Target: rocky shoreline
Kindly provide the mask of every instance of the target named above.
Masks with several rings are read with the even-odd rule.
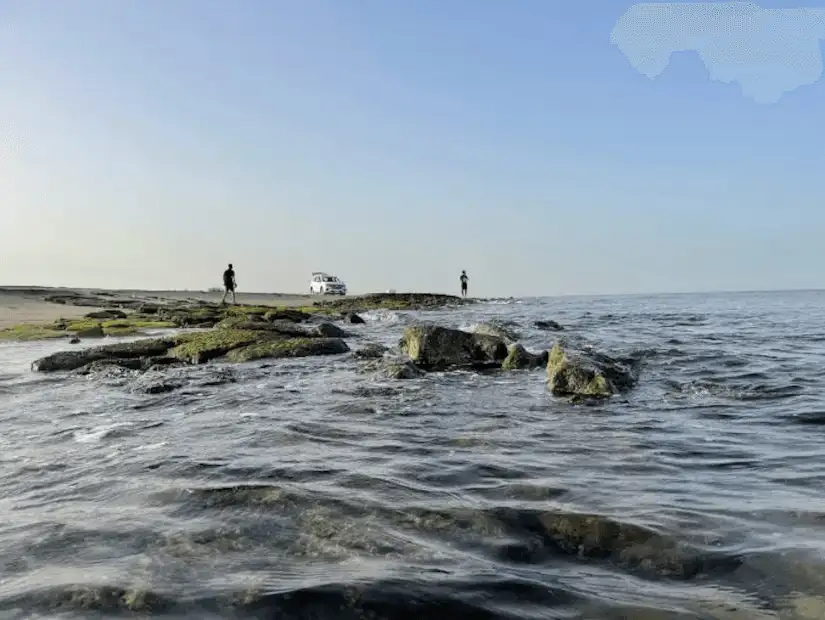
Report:
[[[396,347],[389,349],[373,343],[353,351],[347,341],[353,335],[335,323],[355,325],[364,322],[358,313],[376,309],[401,310],[435,310],[474,302],[453,296],[422,294],[379,294],[321,301],[310,306],[290,308],[269,306],[221,305],[201,301],[157,299],[155,304],[144,299],[98,298],[76,295],[64,299],[65,303],[105,305],[103,310],[92,312],[77,321],[62,320],[46,325],[22,325],[0,332],[6,339],[25,340],[68,337],[72,343],[109,336],[147,336],[133,341],[59,351],[31,363],[35,372],[75,372],[83,375],[110,369],[141,373],[218,361],[233,364],[269,359],[352,354],[362,370],[387,379],[415,379],[435,371],[469,370],[483,372],[545,369],[550,393],[575,400],[605,398],[630,390],[638,379],[638,360],[612,357],[578,348],[571,342],[557,341],[550,350],[531,352],[518,342],[518,334],[504,324],[484,323],[471,332],[422,322],[407,327]],[[552,320],[547,325],[554,330],[564,329]],[[143,333],[149,330],[163,330],[161,335]]]

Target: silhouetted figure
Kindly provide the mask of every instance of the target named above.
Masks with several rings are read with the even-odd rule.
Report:
[[[460,277],[461,289],[461,293],[462,297],[466,297],[467,295],[468,277],[465,270],[463,269]]]
[[[225,290],[221,303],[224,304],[227,296],[231,291],[232,294],[232,300],[233,304],[236,304],[235,290],[236,286],[235,273],[232,264],[229,264],[227,269],[223,272],[223,282]]]

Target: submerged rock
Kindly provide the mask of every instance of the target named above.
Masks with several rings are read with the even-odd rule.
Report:
[[[507,357],[502,364],[502,370],[533,369],[544,366],[548,363],[549,353],[545,351],[539,354],[528,352],[522,345],[517,343],[510,347]]]
[[[472,331],[477,334],[484,334],[494,336],[499,338],[507,344],[513,344],[520,338],[519,334],[509,326],[497,321],[490,321],[477,324]]]
[[[534,327],[540,330],[549,331],[560,331],[564,330],[564,327],[555,321],[551,320],[545,321],[540,320],[533,323]]]
[[[635,384],[637,378],[634,360],[620,360],[596,353],[571,352],[557,342],[550,351],[547,367],[549,388],[554,395],[605,398],[629,389]]]
[[[485,334],[478,334],[432,325],[417,325],[406,328],[400,344],[401,350],[409,356],[416,365],[426,370],[435,370],[453,367],[471,367],[476,368],[498,366],[508,355],[506,343],[500,338]]]
[[[410,360],[386,359],[373,359],[364,366],[363,371],[373,372],[381,378],[401,380],[418,378],[426,374],[424,371],[419,368]]]
[[[375,359],[382,358],[390,350],[381,344],[371,343],[354,352],[355,357],[362,359]]]

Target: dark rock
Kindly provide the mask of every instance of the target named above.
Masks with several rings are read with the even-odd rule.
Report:
[[[153,315],[158,314],[161,308],[157,305],[151,304],[140,304],[136,309],[140,314],[149,315]]]
[[[354,352],[355,357],[362,359],[376,359],[381,358],[390,350],[381,344],[371,343]]]
[[[408,355],[416,365],[426,370],[436,370],[454,367],[466,367],[479,368],[499,366],[507,356],[508,352],[505,342],[498,337],[485,334],[478,334],[432,325],[416,325],[407,328],[399,344],[402,351]]]
[[[515,344],[510,347],[508,355],[502,364],[502,369],[506,370],[527,369],[533,369],[548,365],[549,353],[545,351],[539,354],[529,352],[520,344]]]
[[[367,322],[357,314],[353,312],[348,312],[343,314],[342,318],[345,323],[354,324],[364,324]]]
[[[80,338],[79,338],[76,336],[75,336],[71,338],[69,342],[71,344],[77,344],[81,342]]]
[[[534,325],[537,329],[547,331],[561,331],[565,328],[555,321],[550,320],[548,321],[535,321]]]
[[[34,371],[44,372],[67,371],[74,370],[96,361],[109,359],[114,360],[120,360],[159,356],[163,355],[177,343],[175,339],[146,339],[123,343],[119,343],[79,350],[58,352],[36,360],[31,366]]]
[[[308,330],[309,335],[313,336],[329,338],[344,338],[352,336],[350,334],[334,324],[326,322],[323,322],[314,326]]]
[[[272,322],[285,320],[295,323],[301,323],[310,319],[311,315],[302,311],[287,309],[280,309],[266,312],[264,316],[264,320]]]
[[[637,379],[637,362],[632,359],[615,359],[603,354],[592,352],[575,352],[566,349],[556,343],[550,353],[547,366],[548,378],[548,387],[554,395],[601,398],[608,397],[632,388]]]
[[[91,312],[86,314],[84,318],[102,320],[125,319],[129,316],[124,312],[119,310],[111,309],[109,310],[104,310]]]

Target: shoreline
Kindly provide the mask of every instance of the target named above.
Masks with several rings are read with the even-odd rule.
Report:
[[[118,330],[137,327],[136,323],[157,323],[162,315],[183,315],[209,313],[224,316],[233,308],[243,313],[254,313],[258,308],[260,315],[270,310],[291,309],[314,313],[331,314],[351,313],[376,308],[399,309],[425,309],[457,303],[471,303],[470,299],[463,300],[455,296],[425,293],[377,293],[361,295],[332,296],[280,293],[237,293],[234,304],[230,297],[225,306],[220,303],[224,292],[210,291],[154,291],[87,289],[63,287],[0,287],[0,332],[5,332],[0,340],[27,338],[34,336],[38,330],[50,332],[67,330],[64,322],[85,322],[91,324],[72,328],[84,331],[97,326],[95,319],[116,319]]]

